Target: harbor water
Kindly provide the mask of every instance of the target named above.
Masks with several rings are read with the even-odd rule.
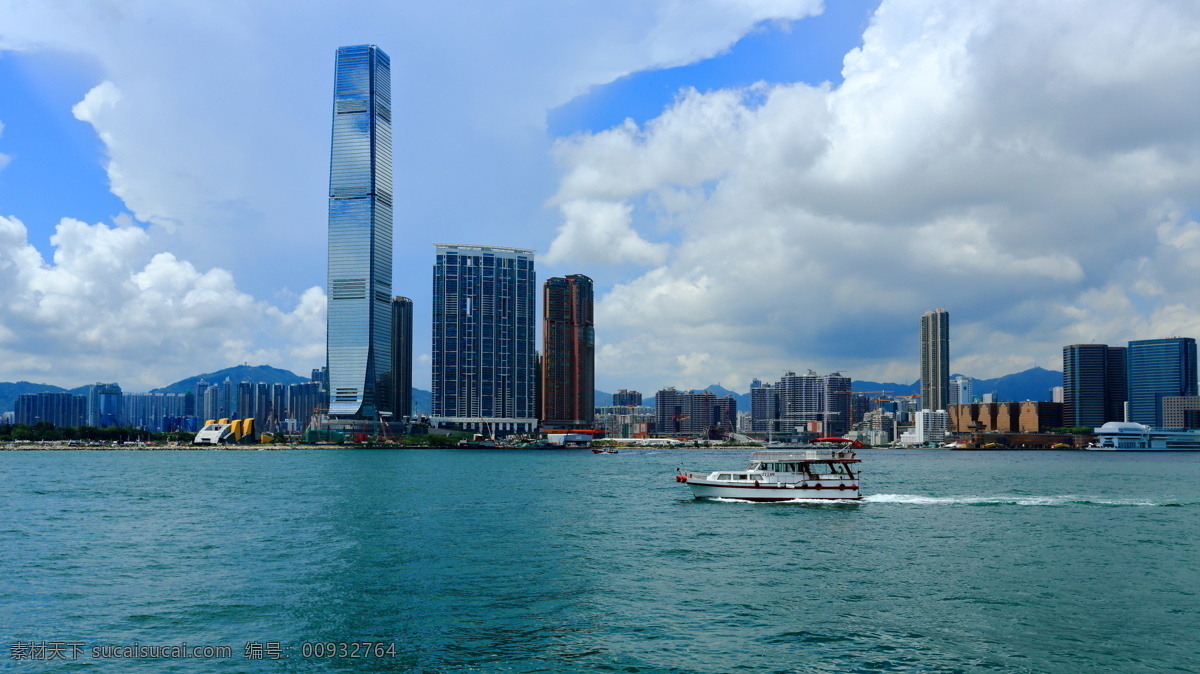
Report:
[[[427,450],[308,450],[304,451],[96,451],[0,452],[0,667],[18,671],[835,672],[1079,672],[1200,671],[1200,454],[862,450],[862,502],[758,504],[696,501],[674,471],[744,467],[748,450],[624,450],[613,456],[585,451]],[[229,646],[229,655],[205,659],[117,658],[95,649],[136,645]],[[74,660],[14,659],[14,644],[77,643]],[[353,657],[340,645],[366,642],[390,649]]]

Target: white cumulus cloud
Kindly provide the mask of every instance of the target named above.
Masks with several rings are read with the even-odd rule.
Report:
[[[618,283],[598,302],[600,357],[615,384],[703,386],[720,378],[744,388],[750,378],[803,368],[849,371],[856,378],[913,380],[917,375],[917,318],[927,308],[950,308],[953,369],[986,378],[1037,365],[1058,369],[1062,345],[1095,339],[1115,342],[1177,334],[1200,336],[1200,269],[1200,128],[1194,115],[1200,96],[1200,6],[1174,2],[1123,3],[884,0],[858,48],[846,55],[841,86],[817,87],[799,83],[702,93],[687,91],[658,119],[564,139],[555,150],[563,171],[555,200],[565,216],[551,251],[582,265],[617,213],[623,239],[670,248],[642,264],[653,267]]]
[[[0,379],[32,379],[69,386],[117,377],[130,390],[153,388],[196,373],[246,361],[298,368],[306,367],[324,347],[324,293],[317,287],[304,292],[294,310],[286,311],[257,300],[237,288],[230,272],[216,267],[203,271],[170,253],[151,254],[150,236],[140,227],[92,225],[68,218],[62,220],[50,240],[55,252],[50,263],[29,243],[25,225],[12,217],[0,217],[0,306]],[[253,345],[266,343],[274,345],[265,349]]]

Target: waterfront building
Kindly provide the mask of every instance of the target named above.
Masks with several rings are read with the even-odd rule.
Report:
[[[435,424],[502,432],[529,432],[537,429],[536,385],[536,320],[534,250],[480,245],[436,244],[436,260],[434,268],[432,358],[432,420]]]
[[[1056,386],[1050,388],[1050,394],[1051,402],[1061,403],[1065,403],[1065,390],[1064,386]]]
[[[321,381],[311,381],[288,385],[287,404],[287,411],[283,418],[293,420],[296,428],[303,430],[309,426],[314,415],[324,408],[324,393],[321,388]]]
[[[751,381],[750,391],[751,403],[751,431],[758,433],[773,433],[780,431],[780,423],[778,409],[778,398],[773,384],[765,383],[756,378]]]
[[[120,426],[124,424],[123,409],[123,395],[120,386],[116,383],[97,383],[89,387],[87,397],[86,425],[100,428],[114,426]]]
[[[391,398],[393,402],[392,417],[398,420],[412,415],[412,370],[413,304],[411,299],[397,296],[393,299],[391,318],[392,322],[391,375]]]
[[[948,413],[944,410],[937,410],[921,409],[914,414],[914,426],[902,433],[899,442],[905,445],[916,445],[941,444],[945,439],[948,422]]]
[[[713,428],[719,428],[729,432],[734,431],[737,419],[736,400],[731,396],[718,397],[710,391],[678,391],[672,386],[657,392],[655,396],[656,432],[660,434],[695,436],[701,435]]]
[[[1162,398],[1166,396],[1195,396],[1197,392],[1197,350],[1195,338],[1172,337],[1163,339],[1129,341],[1127,354],[1128,372],[1128,421],[1155,427],[1164,427]]]
[[[973,386],[974,379],[970,377],[964,377],[960,376],[952,380],[949,385],[948,405],[965,404],[973,402],[974,391]]]
[[[44,422],[57,427],[78,427],[85,426],[88,408],[88,397],[64,392],[41,392],[20,394],[14,404],[14,415],[15,423],[31,426]]]
[[[570,275],[562,278],[557,277],[547,280],[543,287],[543,349],[540,365],[540,390],[541,417],[543,427],[556,429],[591,428],[594,414],[594,355],[593,282],[588,276]]]
[[[1161,400],[1162,410],[1162,428],[1171,429],[1200,429],[1200,396],[1163,396]]]
[[[1126,347],[1112,347],[1102,344],[1077,344],[1063,347],[1063,385],[1064,423],[1068,426],[1086,426],[1097,427],[1109,421],[1124,421],[1124,405],[1127,393],[1126,378]]]
[[[940,307],[923,314],[920,321],[920,367],[921,409],[944,410],[949,401],[949,350],[948,346],[949,326],[948,313],[945,308]]]
[[[1051,402],[1027,401],[1015,402],[976,403],[953,405],[948,409],[948,427],[952,432],[963,433],[974,432],[1031,433],[1044,432],[1070,424],[1064,424],[1064,404]]]
[[[123,398],[124,426],[152,432],[188,431],[197,430],[193,416],[188,414],[186,409],[187,395],[180,393],[124,393]]]
[[[641,406],[643,401],[643,397],[641,393],[636,390],[632,391],[624,389],[619,389],[613,396],[612,404],[615,406]]]
[[[819,427],[817,432],[827,435],[840,436],[849,432],[852,421],[851,388],[851,379],[836,372],[826,375],[818,375],[810,370],[806,375],[799,375],[787,371],[775,385],[765,384],[755,378],[751,385],[751,412],[754,418],[753,425],[756,432],[777,432],[798,427],[812,428],[815,421]]]
[[[606,437],[629,438],[638,436],[653,430],[657,419],[655,408],[644,406],[613,405],[613,406],[595,408],[594,421],[595,428],[603,430]]]
[[[351,419],[375,419],[378,412],[391,410],[384,377],[389,368],[391,341],[393,185],[390,80],[390,58],[374,44],[339,47],[336,52],[328,212],[328,268],[327,363],[330,392],[329,415]]]

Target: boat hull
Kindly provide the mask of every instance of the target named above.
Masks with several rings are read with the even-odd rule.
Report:
[[[732,499],[756,502],[772,502],[800,500],[859,500],[863,497],[856,485],[841,489],[836,486],[812,486],[806,487],[770,484],[752,485],[734,485],[690,479],[686,482],[696,498],[704,500],[718,499]]]

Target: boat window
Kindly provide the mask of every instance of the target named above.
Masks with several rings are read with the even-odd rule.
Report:
[[[732,478],[731,474],[722,474],[718,475],[718,480],[728,480],[732,479]]]
[[[745,480],[747,479],[747,475],[743,474],[741,474],[736,476],[736,479],[741,480]]]

